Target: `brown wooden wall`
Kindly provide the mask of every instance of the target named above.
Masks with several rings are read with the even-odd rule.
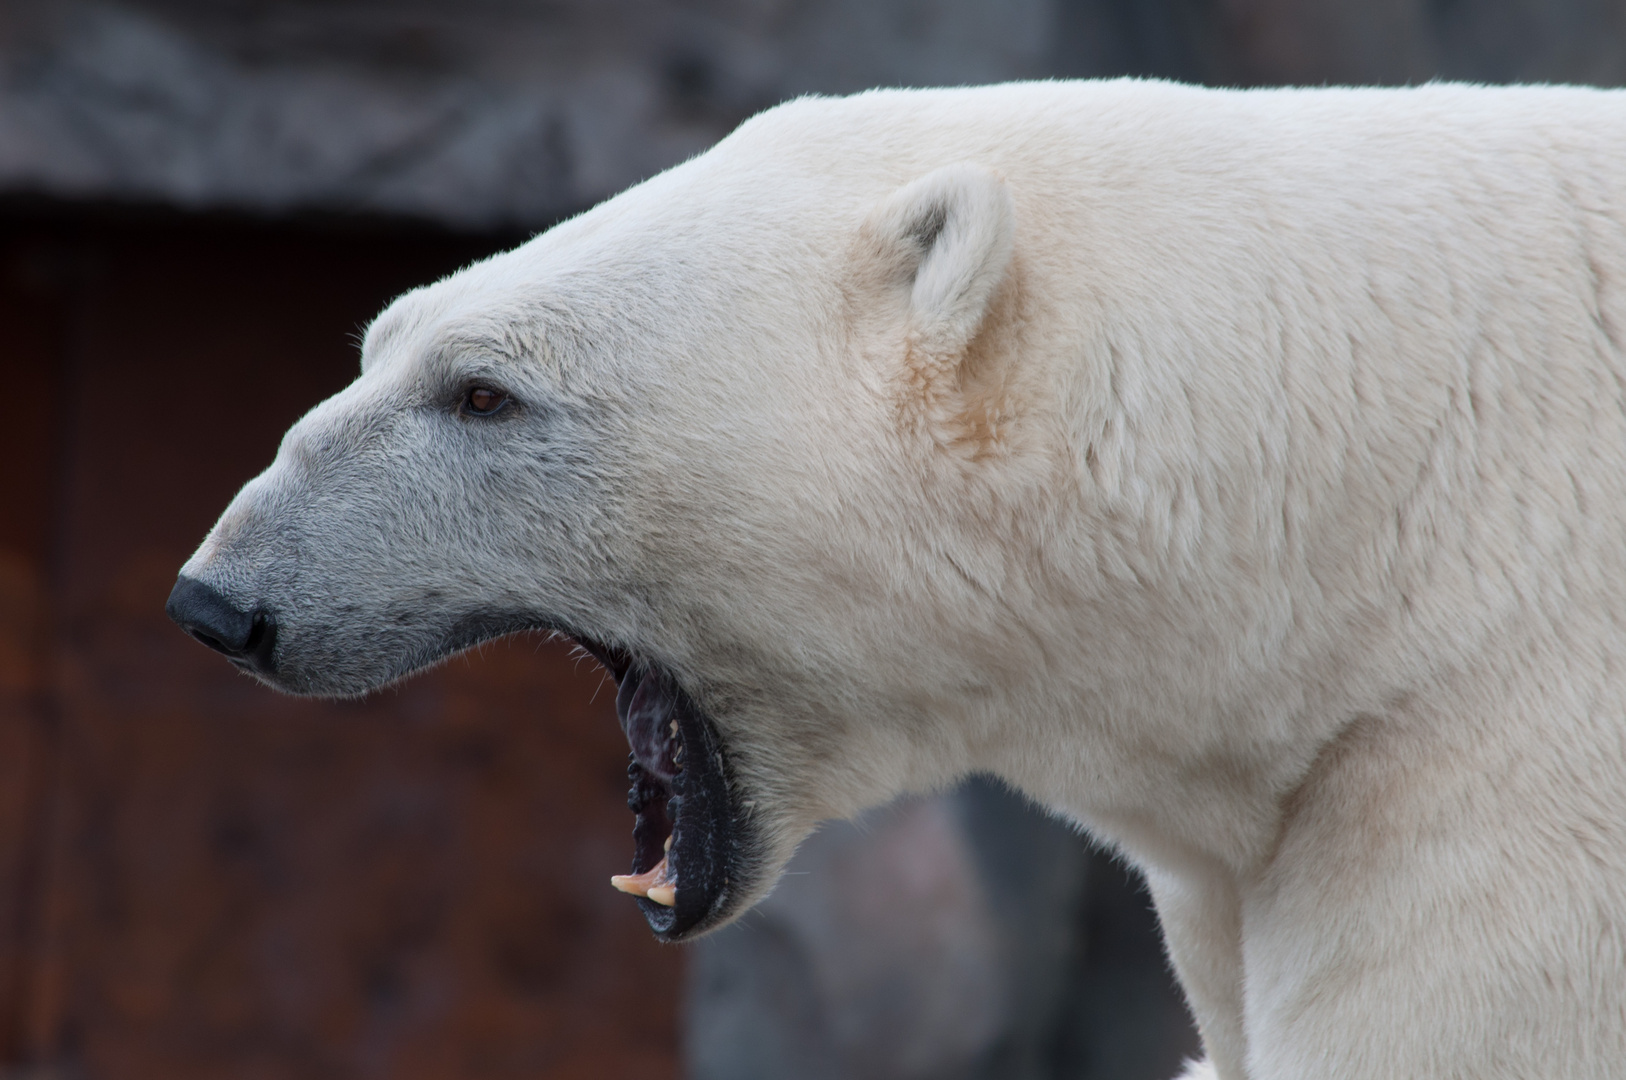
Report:
[[[284,427],[355,373],[354,335],[389,297],[496,246],[425,233],[280,227],[208,219],[89,216],[61,209],[0,216],[0,963],[0,1075],[9,1067],[95,1079],[255,1078],[668,1077],[675,1075],[680,954],[654,944],[635,909],[605,883],[628,864],[630,817],[623,806],[626,749],[596,671],[539,639],[502,642],[360,704],[282,698],[245,678],[169,624],[161,610],[176,571],[238,486],[268,463]]]

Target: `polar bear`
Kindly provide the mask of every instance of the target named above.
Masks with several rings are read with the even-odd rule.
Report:
[[[814,824],[981,771],[996,775],[1113,845],[1144,871],[1209,1059],[1191,1074],[1231,1079],[1626,1076],[1626,94],[1570,88],[1226,91],[1117,80],[884,93],[791,102],[749,121],[713,149],[520,246],[396,300],[366,332],[359,378],[299,421],[183,568],[168,608],[185,629],[267,683],[298,694],[359,695],[496,634],[540,626],[572,637],[611,670],[633,758],[634,866],[621,880],[663,939],[704,933],[760,899]]]

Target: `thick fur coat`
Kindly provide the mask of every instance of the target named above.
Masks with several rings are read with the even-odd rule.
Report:
[[[182,573],[276,631],[244,665],[293,692],[359,694],[498,631],[551,626],[668,674],[715,726],[738,827],[718,920],[761,896],[814,823],[984,770],[1108,841],[1144,870],[1210,1059],[1193,1074],[1236,1080],[1621,1077],[1626,1074],[1626,94],[1567,88],[1226,91],[1122,80],[798,100],[753,119],[712,150],[523,245],[396,301],[367,333],[361,377],[292,428],[272,468],[246,487]],[[499,412],[470,410],[472,387],[500,396]]]

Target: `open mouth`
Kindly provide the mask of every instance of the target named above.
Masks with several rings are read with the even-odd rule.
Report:
[[[724,756],[714,727],[677,682],[659,668],[622,652],[578,637],[575,641],[609,671],[617,683],[616,712],[630,747],[628,805],[634,815],[634,854],[630,873],[612,878],[613,886],[636,897],[649,925],[661,940],[677,940],[703,930],[725,919],[735,889],[731,887],[737,851],[731,791]]]

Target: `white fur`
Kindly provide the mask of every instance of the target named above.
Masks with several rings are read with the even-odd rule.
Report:
[[[910,290],[911,330],[922,347],[946,361],[958,357],[981,326],[989,301],[1008,269],[1015,234],[1011,195],[995,175],[968,163],[942,167],[904,186],[884,203],[870,227],[889,246],[905,248],[900,261],[913,277]]]
[[[1563,88],[1223,92],[1125,80],[803,99],[753,119],[716,148],[516,250],[399,300],[370,330],[361,379],[293,430],[277,463],[239,497],[186,572],[285,610],[289,687],[354,693],[428,660],[443,612],[532,611],[659,660],[713,713],[764,846],[759,895],[813,823],[986,769],[1087,826],[1143,866],[1212,1063],[1186,1075],[1224,1079],[1621,1077],[1626,1071],[1626,94]],[[451,386],[498,378],[528,405],[508,427],[434,419]]]

